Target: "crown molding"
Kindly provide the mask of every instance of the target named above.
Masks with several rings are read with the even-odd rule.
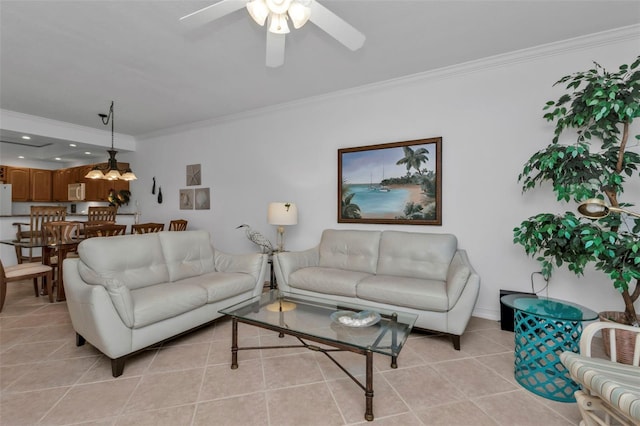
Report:
[[[191,130],[250,118],[283,110],[293,109],[323,101],[391,88],[422,81],[444,79],[494,68],[499,68],[518,63],[533,61],[542,58],[555,56],[570,52],[576,51],[633,40],[640,40],[640,25],[631,25],[610,30],[568,39],[497,55],[427,71],[338,91],[309,97],[299,100],[264,107],[242,112],[172,127],[137,136],[137,141]]]

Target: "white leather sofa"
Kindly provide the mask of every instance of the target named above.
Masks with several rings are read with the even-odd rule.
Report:
[[[267,256],[263,254],[227,254],[214,249],[211,245],[208,231],[193,231],[152,233],[148,234],[90,238],[79,244],[79,258],[65,259],[63,270],[67,302],[78,345],[88,341],[112,360],[112,373],[115,378],[122,374],[126,356],[152,345],[184,333],[221,317],[218,310],[259,294],[262,290],[267,266]]]
[[[415,327],[451,335],[454,348],[460,350],[460,337],[464,332],[472,313],[479,292],[480,278],[470,264],[465,251],[457,249],[457,240],[455,235],[390,231],[324,230],[319,246],[303,251],[278,253],[274,255],[274,265],[278,288],[282,291],[299,294],[329,297],[334,300],[361,303],[369,306],[406,311],[418,315]]]

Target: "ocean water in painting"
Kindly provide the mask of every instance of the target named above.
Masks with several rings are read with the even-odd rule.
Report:
[[[410,193],[407,189],[395,188],[387,192],[383,192],[371,190],[369,184],[353,184],[347,185],[348,189],[354,196],[351,202],[358,205],[363,213],[379,215],[392,214],[401,215],[407,202],[410,200]]]

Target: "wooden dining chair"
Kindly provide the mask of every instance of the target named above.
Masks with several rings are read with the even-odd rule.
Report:
[[[43,224],[43,237],[45,245],[43,248],[43,264],[53,267],[54,275],[52,287],[56,287],[57,291],[56,300],[64,300],[64,289],[62,277],[62,262],[66,257],[77,256],[77,246],[81,238],[81,230],[82,222],[72,221],[54,221]],[[50,287],[47,283],[47,290],[51,301],[53,301],[53,295]]]
[[[177,220],[171,220],[169,224],[169,231],[185,231],[187,228],[188,220],[179,219]]]
[[[31,247],[23,247],[16,245],[15,250],[18,264],[29,262],[41,261],[42,257],[34,251],[35,242],[43,237],[43,224],[52,221],[64,221],[66,217],[66,207],[60,206],[31,206],[30,211],[30,223],[14,223],[13,225],[17,227],[16,240],[29,240]]]
[[[116,236],[125,234],[127,225],[109,224],[85,224],[84,229],[85,238],[99,237]]]
[[[14,266],[10,266],[5,268],[0,259],[0,313],[2,310],[5,302],[7,290],[7,283],[10,282],[33,279],[33,283],[35,295],[37,298],[39,296],[38,283],[38,278],[45,281],[48,287],[52,285],[52,268],[39,262],[25,263],[19,264]],[[49,289],[51,294],[52,289]],[[49,301],[52,301],[51,296]]]
[[[88,218],[87,223],[116,223],[117,206],[90,206],[88,209]]]
[[[159,232],[164,230],[164,224],[160,223],[145,223],[141,224],[132,224],[131,234],[141,234]]]

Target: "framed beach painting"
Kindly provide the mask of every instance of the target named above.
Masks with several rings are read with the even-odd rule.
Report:
[[[338,151],[338,223],[400,224],[419,225],[442,225],[442,171],[441,167],[442,149],[442,137],[340,149]]]

